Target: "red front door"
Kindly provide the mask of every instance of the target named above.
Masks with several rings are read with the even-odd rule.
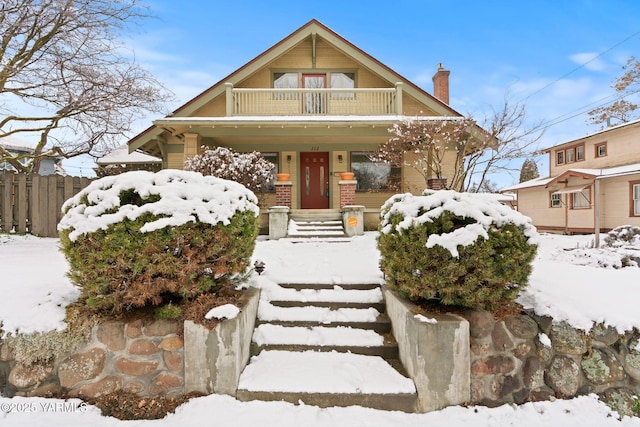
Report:
[[[300,172],[301,206],[302,209],[329,209],[329,153],[325,152],[304,152],[300,154],[300,163],[301,167]]]

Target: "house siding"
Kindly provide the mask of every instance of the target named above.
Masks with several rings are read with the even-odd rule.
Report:
[[[550,149],[550,176],[556,176],[570,169],[603,168],[640,162],[640,150],[638,147],[638,140],[640,133],[640,123],[638,124],[614,130],[609,133],[602,133],[591,136],[581,140],[557,146]],[[583,143],[585,146],[585,160],[561,165],[556,165],[556,158],[555,154],[558,150]],[[607,155],[603,157],[596,157],[596,144],[607,143]]]

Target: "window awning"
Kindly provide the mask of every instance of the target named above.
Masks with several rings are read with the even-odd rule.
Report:
[[[588,185],[582,185],[580,186],[569,186],[553,192],[553,194],[565,194],[576,193],[580,192],[588,187]]]

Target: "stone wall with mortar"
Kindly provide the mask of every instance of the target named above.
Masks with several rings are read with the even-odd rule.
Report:
[[[622,414],[633,415],[634,396],[640,396],[640,333],[637,329],[621,335],[614,328],[598,325],[586,332],[572,327],[564,322],[555,322],[550,318],[527,314],[507,317],[499,322],[487,311],[468,311],[463,315],[469,322],[471,358],[471,403],[493,406],[509,403],[521,404],[525,402],[547,400],[554,398],[567,398],[594,393],[598,394],[602,400]]]
[[[141,395],[178,395],[184,392],[184,343],[178,332],[183,327],[176,322],[163,320],[145,322],[139,320],[128,323],[118,322],[106,322],[94,327],[91,332],[91,337],[83,347],[72,355],[45,364],[25,365],[15,362],[8,345],[0,342],[0,393],[5,396],[33,396],[96,397],[121,389],[127,390]]]

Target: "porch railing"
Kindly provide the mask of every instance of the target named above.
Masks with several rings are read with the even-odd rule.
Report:
[[[292,115],[390,115],[402,114],[402,88],[401,83],[397,83],[394,88],[333,88],[311,89],[306,88],[286,89],[256,88],[234,88],[231,83],[226,83],[226,107],[228,116],[239,116],[256,115],[260,116],[273,115],[283,116]]]

